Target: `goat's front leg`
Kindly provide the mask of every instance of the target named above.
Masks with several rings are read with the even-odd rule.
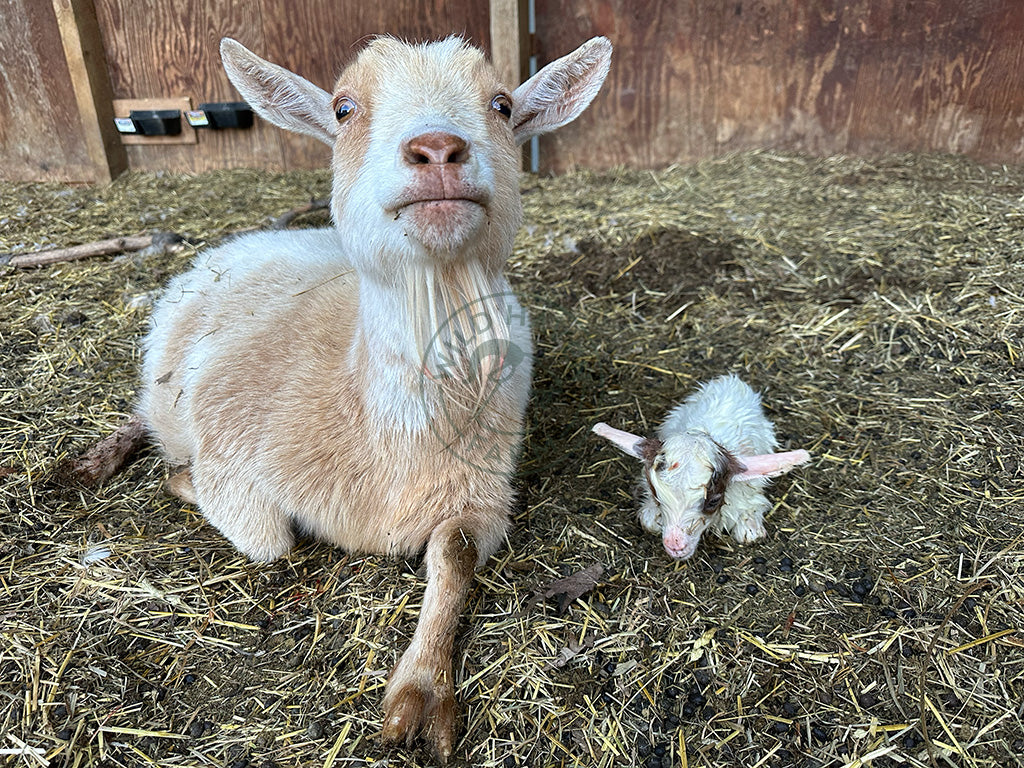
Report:
[[[478,546],[471,526],[465,518],[453,518],[439,525],[431,534],[426,551],[427,583],[419,620],[410,644],[393,671],[384,699],[385,718],[383,732],[384,740],[411,743],[420,731],[444,763],[451,755],[455,730],[455,708],[452,657],[454,637],[478,559]]]

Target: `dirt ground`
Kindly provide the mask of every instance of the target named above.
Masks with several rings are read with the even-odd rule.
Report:
[[[1024,168],[985,168],[955,157],[807,158],[761,151],[665,170],[523,178],[526,221],[508,270],[533,319],[537,355],[528,431],[509,542],[479,575],[458,637],[456,670],[462,725],[454,766],[1024,766],[1024,491],[1020,485],[1024,432],[1024,264]],[[432,764],[426,751],[380,744],[381,698],[388,671],[411,636],[424,590],[418,562],[357,557],[308,540],[272,566],[249,564],[193,509],[162,494],[164,469],[150,448],[107,483],[91,490],[65,479],[54,468],[112,431],[130,413],[151,293],[203,248],[328,192],[327,174],[229,171],[195,177],[131,174],[104,188],[0,183],[0,253],[17,253],[158,229],[181,233],[189,244],[177,250],[93,259],[29,270],[0,265],[0,753],[11,766],[415,766]],[[596,421],[646,433],[697,383],[733,370],[761,392],[784,447],[809,449],[813,461],[772,484],[767,539],[748,546],[707,535],[693,560],[676,564],[636,522],[638,466],[589,432]],[[553,581],[597,565],[602,569],[594,587],[575,600],[542,597]],[[295,225],[326,225],[320,213]]]

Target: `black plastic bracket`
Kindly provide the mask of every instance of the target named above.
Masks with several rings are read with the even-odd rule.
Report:
[[[245,102],[218,102],[200,104],[198,109],[186,112],[186,118],[190,126],[194,128],[210,128],[215,130],[231,128],[247,129],[253,125],[253,113],[249,105]]]
[[[148,136],[177,135],[181,133],[181,112],[177,110],[132,110],[127,118],[121,117],[114,120],[117,130],[123,134],[132,134]]]

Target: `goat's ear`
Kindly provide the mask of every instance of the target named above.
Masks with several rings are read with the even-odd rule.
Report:
[[[515,90],[512,96],[513,107],[511,123],[516,141],[520,144],[534,136],[554,130],[572,121],[582,113],[598,93],[609,70],[612,50],[612,44],[604,37],[594,37],[573,52],[547,65]]]
[[[331,95],[303,78],[279,66],[262,59],[231,38],[223,38],[220,47],[222,61],[229,78],[248,103],[258,114],[279,127],[299,133],[310,135],[333,147],[337,125],[331,107]]]
[[[613,428],[605,423],[598,423],[591,429],[594,433],[609,440],[622,451],[634,457],[643,459],[645,455],[643,450],[646,438]]]
[[[731,477],[731,481],[747,481],[759,478],[768,478],[783,474],[799,465],[809,461],[810,455],[805,449],[786,452],[751,456],[741,456],[737,457],[738,464],[742,465],[741,470]]]

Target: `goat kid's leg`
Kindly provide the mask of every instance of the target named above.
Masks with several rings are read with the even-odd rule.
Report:
[[[455,707],[452,656],[455,633],[473,577],[478,555],[477,544],[471,526],[465,518],[456,518],[444,522],[432,532],[426,549],[427,583],[419,620],[410,644],[392,672],[383,702],[385,713],[383,736],[384,740],[411,743],[420,731],[442,760],[446,762],[452,751],[455,729]]]
[[[764,524],[764,516],[771,506],[767,499],[759,489],[736,483],[727,493],[722,509],[722,520],[726,522],[725,527],[739,544],[749,544],[767,536]]]

